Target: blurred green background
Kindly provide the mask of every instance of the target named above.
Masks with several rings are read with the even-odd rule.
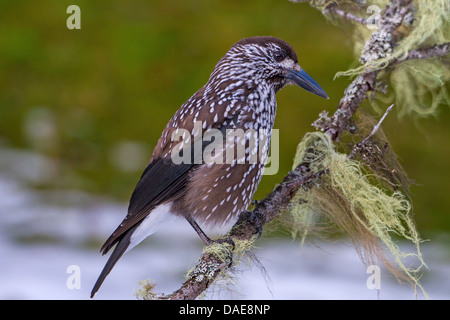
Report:
[[[0,149],[32,151],[31,161],[22,165],[0,158],[0,170],[14,173],[35,188],[75,189],[110,196],[126,203],[150,156],[154,145],[167,122],[181,104],[206,82],[215,64],[233,43],[244,37],[259,35],[272,35],[288,41],[297,51],[301,65],[327,92],[331,99],[324,100],[295,87],[288,87],[278,94],[278,112],[275,127],[280,129],[280,169],[277,175],[264,177],[255,198],[260,199],[276,185],[290,169],[297,144],[305,132],[313,130],[311,124],[322,110],[334,111],[350,78],[333,79],[335,73],[356,65],[351,42],[351,29],[338,27],[326,21],[320,13],[306,4],[295,4],[285,0],[270,0],[124,1],[55,1],[14,0],[0,2]],[[418,183],[411,188],[417,226],[424,238],[450,231],[448,186],[450,115],[448,106],[441,106],[437,117],[424,119],[398,118],[394,111],[382,125],[407,172]],[[81,30],[68,30],[66,8],[73,3],[81,7]],[[50,165],[41,165],[36,154],[50,160]]]

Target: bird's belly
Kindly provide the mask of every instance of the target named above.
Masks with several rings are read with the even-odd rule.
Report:
[[[262,173],[261,167],[264,165],[259,162],[252,164],[247,163],[243,164],[236,163],[234,164],[220,164],[202,165],[193,171],[184,196],[176,201],[175,206],[177,211],[181,214],[188,214],[195,218],[196,221],[204,225],[215,226],[219,226],[232,222],[243,211],[250,205],[254,194],[260,181]]]
[[[269,152],[271,132],[272,127],[245,128],[240,122],[240,126],[227,130],[226,135],[214,140],[217,144],[212,143],[203,149],[203,163],[192,170],[183,195],[174,202],[174,210],[181,215],[188,215],[204,226],[219,227],[232,221],[250,205],[261,178]]]

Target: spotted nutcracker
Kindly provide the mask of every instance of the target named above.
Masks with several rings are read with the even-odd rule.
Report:
[[[295,84],[321,97],[328,98],[325,92],[299,65],[296,53],[288,43],[274,37],[264,36],[246,38],[234,44],[216,65],[207,83],[182,105],[166,126],[153,152],[152,156],[131,197],[127,216],[107,240],[100,251],[105,254],[116,244],[114,250],[94,286],[91,295],[93,297],[119,258],[126,252],[157,230],[159,224],[176,216],[183,217],[193,226],[206,245],[213,241],[203,232],[199,225],[228,225],[236,220],[239,214],[248,207],[260,181],[269,152],[270,138],[276,114],[276,93],[287,84]],[[201,157],[214,142],[216,147],[209,160]],[[245,147],[243,152],[231,152],[234,156],[230,157],[228,151],[235,151],[233,143]],[[240,129],[244,136],[227,134]],[[206,133],[214,131],[214,139],[205,137]]]

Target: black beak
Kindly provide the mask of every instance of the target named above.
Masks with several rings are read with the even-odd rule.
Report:
[[[299,71],[291,69],[287,71],[286,77],[291,80],[297,85],[306,90],[319,96],[324,98],[329,99],[329,98],[325,92],[316,81],[309,76],[303,69],[299,69],[301,70]]]

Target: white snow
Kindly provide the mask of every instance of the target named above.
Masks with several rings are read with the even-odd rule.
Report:
[[[0,299],[89,299],[90,291],[107,258],[98,252],[102,243],[125,216],[127,204],[74,191],[47,192],[32,190],[10,175],[0,172]],[[398,284],[392,276],[382,269],[380,291],[368,289],[366,282],[369,277],[354,248],[347,242],[308,244],[300,248],[296,241],[268,237],[259,241],[253,252],[264,268],[264,272],[257,264],[250,265],[243,262],[235,271],[234,284],[227,288],[220,284],[212,287],[208,294],[208,298],[235,299],[415,299],[413,288]],[[136,299],[134,293],[139,287],[137,281],[150,278],[155,280],[157,284],[155,291],[169,293],[177,289],[183,281],[186,271],[195,264],[201,253],[202,243],[187,222],[178,219],[123,256],[107,278],[94,299]],[[422,283],[431,299],[450,299],[450,266],[449,255],[445,248],[448,244],[432,241],[423,243],[423,253],[430,270],[423,275]],[[70,289],[66,282],[75,274],[65,272],[70,265],[78,266],[80,271],[80,289]],[[86,246],[88,240],[98,240],[98,247]]]

